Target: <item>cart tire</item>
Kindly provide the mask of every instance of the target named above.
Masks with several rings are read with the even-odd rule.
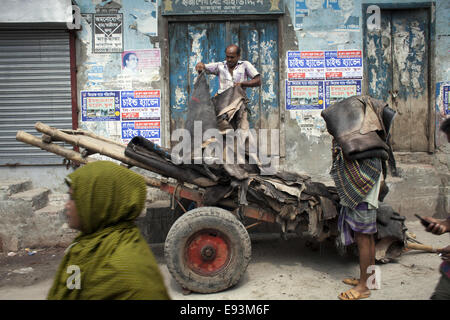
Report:
[[[222,291],[236,284],[246,270],[251,257],[251,242],[247,231],[240,221],[231,213],[218,207],[200,207],[187,212],[174,223],[167,236],[164,249],[167,266],[171,274],[182,287],[191,291],[201,293],[210,293]]]

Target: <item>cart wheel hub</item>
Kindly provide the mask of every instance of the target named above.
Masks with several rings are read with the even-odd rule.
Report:
[[[231,259],[231,252],[227,237],[216,231],[212,231],[200,231],[193,235],[187,243],[185,253],[187,266],[196,273],[205,276],[212,276],[218,273],[226,267]]]
[[[215,249],[211,246],[210,245],[206,245],[201,249],[201,253],[202,257],[205,261],[210,261],[214,259],[216,255]]]

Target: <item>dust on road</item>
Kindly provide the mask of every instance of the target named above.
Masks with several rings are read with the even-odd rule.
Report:
[[[151,246],[162,272],[171,297],[177,300],[297,300],[336,300],[338,294],[350,287],[342,283],[342,278],[358,276],[359,272],[358,258],[354,256],[340,257],[331,243],[326,241],[316,248],[307,247],[305,239],[293,238],[283,241],[278,235],[267,234],[265,235],[252,235],[252,259],[244,275],[236,286],[225,291],[212,294],[195,294],[184,295],[182,290],[171,276],[164,262],[163,244],[156,244]],[[441,261],[437,254],[414,251],[404,253],[399,259],[387,264],[378,264],[381,271],[381,290],[372,290],[371,300],[427,300],[432,294],[440,276],[438,269]],[[32,256],[22,253],[10,258],[4,253],[0,258],[0,300],[25,299],[29,300],[44,299],[52,283],[52,278],[64,253],[64,248],[43,249]],[[424,231],[420,222],[406,222],[409,231],[414,233],[422,243],[439,248],[447,246],[450,239],[448,235],[436,236]]]

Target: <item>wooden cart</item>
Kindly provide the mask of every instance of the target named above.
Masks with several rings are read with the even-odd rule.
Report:
[[[277,217],[270,210],[254,204],[242,205],[229,199],[220,201],[214,206],[204,206],[204,190],[201,186],[180,182],[170,178],[170,174],[125,156],[126,145],[98,136],[83,130],[60,130],[38,122],[34,127],[44,135],[40,138],[23,131],[17,133],[16,139],[60,156],[77,165],[82,165],[97,160],[91,157],[92,154],[100,154],[119,161],[129,167],[138,167],[160,175],[158,178],[143,175],[148,186],[159,189],[172,195],[173,201],[179,204],[184,213],[171,227],[165,242],[165,257],[168,269],[177,282],[185,289],[196,292],[207,293],[222,291],[236,284],[244,273],[251,258],[251,242],[247,229],[264,222],[273,223],[277,222]],[[323,219],[310,217],[303,232],[319,241],[337,236],[337,217],[330,217]],[[387,260],[390,256],[398,257],[407,243],[399,243],[398,239],[381,239],[377,244],[377,260]],[[194,203],[195,209],[189,210],[180,202],[184,198]],[[257,222],[246,226],[242,224],[243,217],[254,218]],[[71,144],[74,148],[69,149],[57,144],[61,141]]]

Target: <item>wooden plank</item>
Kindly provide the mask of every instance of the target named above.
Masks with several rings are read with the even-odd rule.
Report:
[[[224,40],[226,36],[226,30],[225,23],[208,23],[207,35],[208,39],[207,46],[207,56],[204,62],[220,62],[225,61],[225,50],[228,44]],[[218,90],[219,88],[219,80],[217,76],[211,75],[209,78],[210,92],[212,97]]]
[[[253,64],[258,71],[261,72],[260,66],[259,43],[259,33],[256,29],[254,23],[241,23],[239,26],[239,45],[241,48],[241,59],[246,60]],[[249,101],[248,106],[250,110],[248,117],[250,128],[259,129],[260,127],[261,110],[260,101],[260,88],[247,88],[246,91]]]
[[[186,92],[188,100],[190,96],[194,89],[194,84],[198,74],[195,70],[195,67],[198,62],[208,63],[208,49],[209,23],[191,23],[187,25],[188,33],[188,53],[184,56],[189,62],[188,66],[186,71],[189,79],[189,84],[187,92]]]
[[[170,106],[171,128],[171,133],[178,128],[183,128],[186,120],[186,112],[188,97],[188,89],[189,83],[187,75],[187,71],[189,66],[189,60],[188,41],[180,41],[180,39],[187,39],[188,36],[187,23],[171,23],[169,26],[169,54],[170,74],[169,78],[170,88]]]
[[[369,95],[377,99],[383,100],[392,105],[391,97],[389,92],[392,88],[392,63],[391,40],[391,11],[384,11],[381,15],[381,31],[367,31],[366,39],[365,52],[367,56],[365,63],[366,69],[366,76],[368,80],[367,91]]]
[[[279,105],[278,94],[279,90],[278,57],[278,48],[277,44],[278,38],[278,31],[276,21],[265,21],[263,22],[258,22],[256,26],[260,33],[260,39],[259,43],[261,60],[260,61],[260,70],[262,78],[261,97],[261,128],[272,129],[279,129]]]
[[[425,9],[411,10],[393,11],[392,16],[393,52],[393,69],[395,70],[393,80],[393,91],[396,96],[395,103],[397,107],[398,114],[394,122],[393,133],[393,145],[395,151],[428,151],[428,124],[429,120],[428,93],[428,16]]]

